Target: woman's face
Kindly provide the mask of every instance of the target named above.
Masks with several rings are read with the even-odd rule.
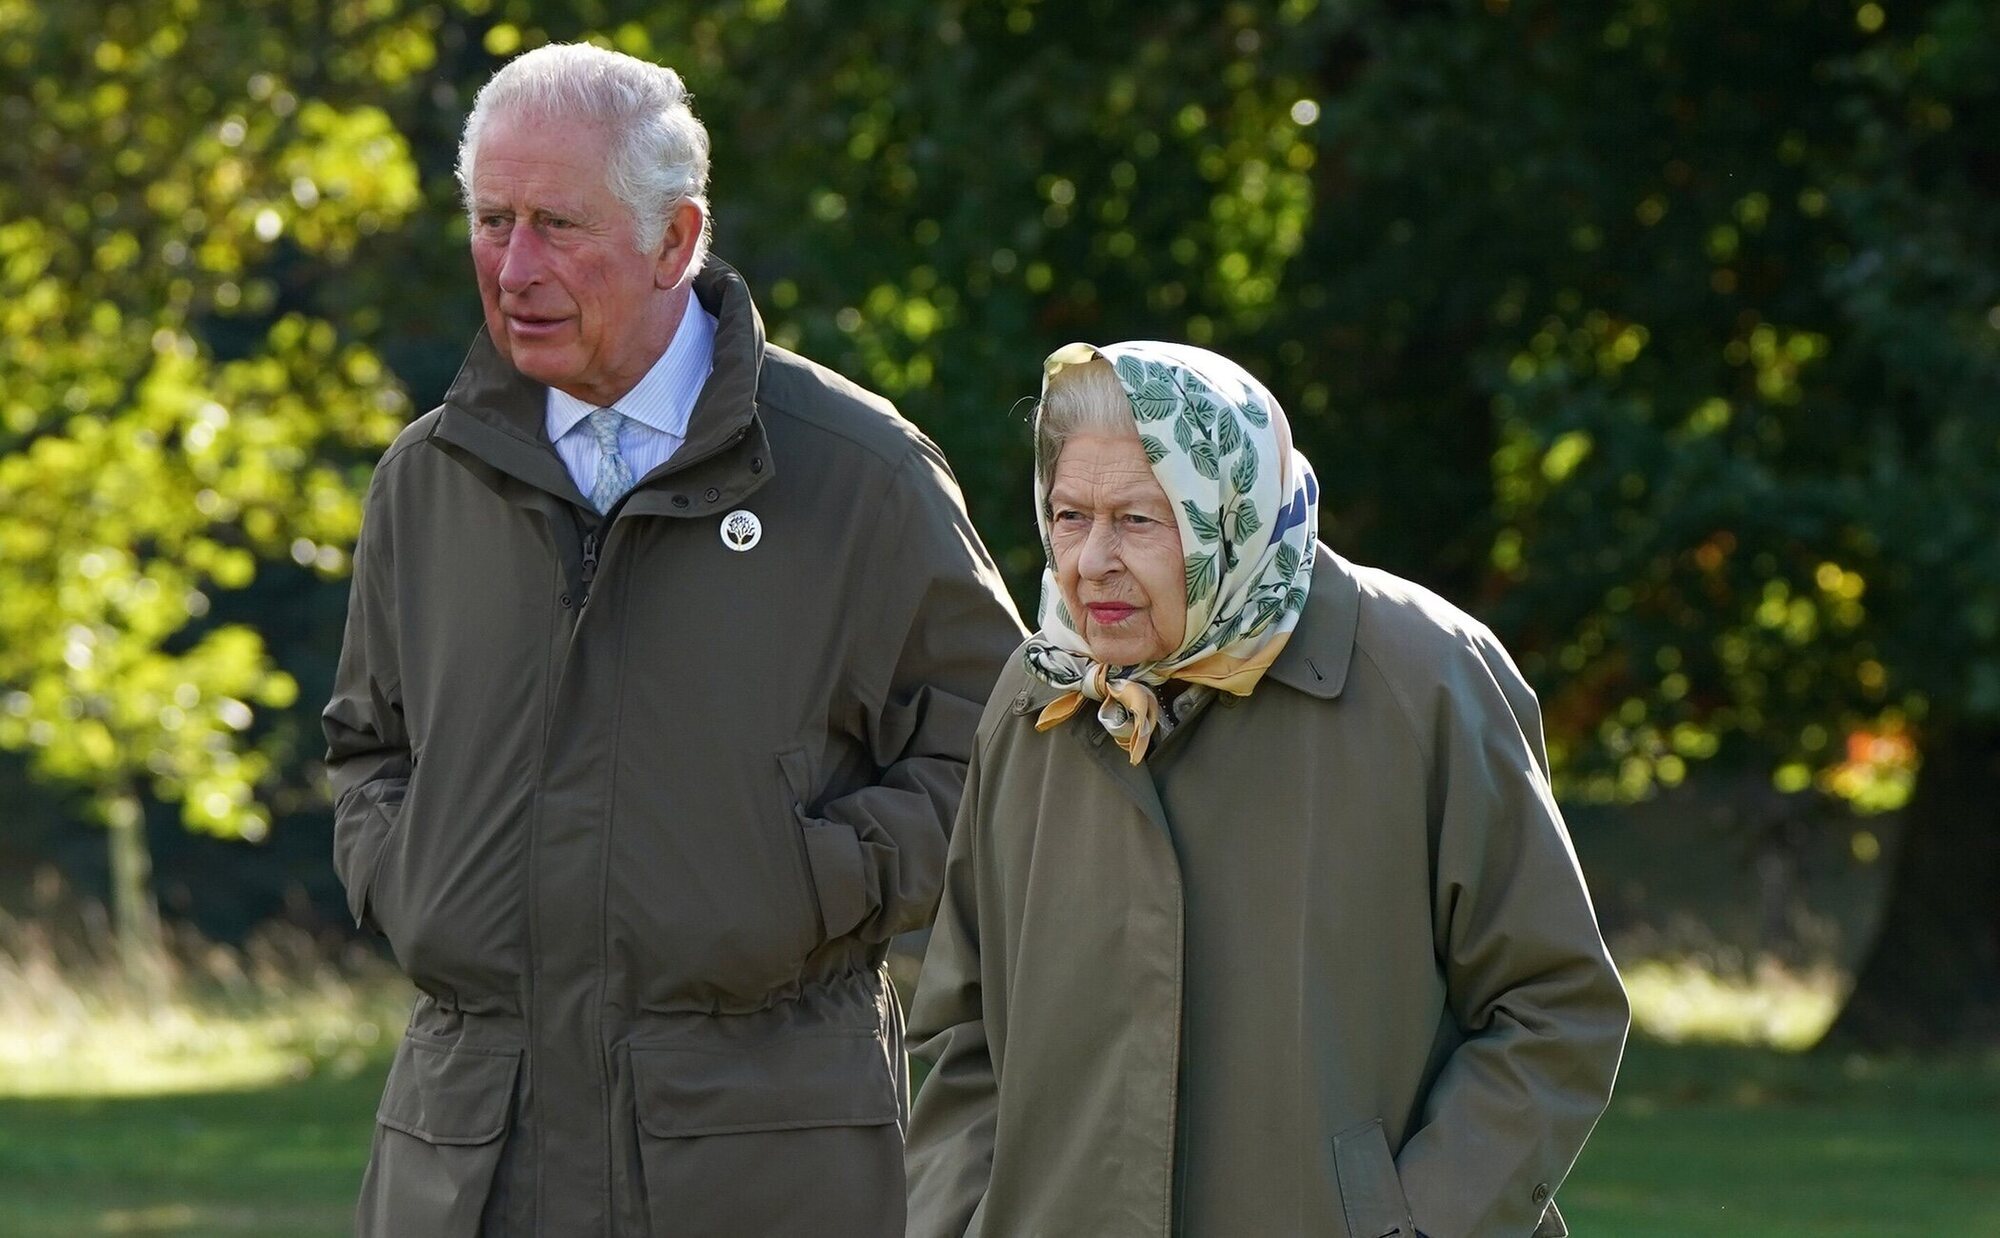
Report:
[[[1186,628],[1185,579],[1180,537],[1171,502],[1153,474],[1134,427],[1118,435],[1087,433],[1070,436],[1056,462],[1049,491],[1051,536],[1057,584],[1076,627],[1095,659],[1117,667],[1163,659],[1181,646]]]

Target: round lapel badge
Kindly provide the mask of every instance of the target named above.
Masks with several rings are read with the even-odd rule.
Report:
[[[747,509],[738,509],[727,514],[720,524],[720,536],[724,545],[731,551],[745,552],[755,547],[761,539],[762,527],[760,519]]]

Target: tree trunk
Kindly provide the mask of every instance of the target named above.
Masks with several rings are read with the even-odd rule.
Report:
[[[142,807],[137,797],[127,793],[112,800],[105,815],[107,821],[113,920],[118,962],[133,995],[150,1004],[162,997],[165,977],[162,933],[152,886],[152,867]]]
[[[1830,1048],[1872,1050],[1937,1048],[2000,1039],[2000,727],[1962,726],[1935,730],[1906,813],[1907,828],[1878,936],[1859,971],[1855,988],[1824,1042]]]

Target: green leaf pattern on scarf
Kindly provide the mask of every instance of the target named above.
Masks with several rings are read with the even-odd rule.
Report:
[[[1231,478],[1235,491],[1239,494],[1246,494],[1252,491],[1256,485],[1259,469],[1258,457],[1253,447],[1239,455],[1233,468]]]
[[[1201,553],[1185,558],[1186,598],[1187,605],[1191,609],[1206,599],[1215,587],[1216,557],[1214,553]]]
[[[1137,358],[1124,358],[1114,364],[1131,401],[1137,418],[1141,422],[1155,422],[1174,415],[1181,406],[1179,394],[1170,372],[1163,367],[1149,367]]]
[[[1182,508],[1197,539],[1204,544],[1219,541],[1222,536],[1222,526],[1217,520],[1191,500],[1183,500]]]

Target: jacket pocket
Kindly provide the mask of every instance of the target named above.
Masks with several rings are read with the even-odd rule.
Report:
[[[357,1232],[361,1237],[421,1234],[436,1238],[477,1238],[510,1121],[520,1060],[519,1050],[429,1044],[406,1036],[398,1049],[377,1114],[378,1131],[357,1214]]]
[[[692,1046],[634,1045],[630,1048],[647,1214],[652,1235],[680,1238],[792,1238],[901,1236],[905,1222],[900,1107],[881,1039],[868,1034],[776,1035],[764,1043]]]
[[[1378,1118],[1357,1125],[1333,1136],[1336,1173],[1349,1238],[1414,1238],[1415,1230],[1408,1205],[1387,1141],[1382,1121]]]
[[[822,943],[848,935],[873,911],[862,849],[853,829],[841,822],[815,819],[810,810],[813,791],[808,777],[806,755],[801,747],[780,752],[779,760],[800,842],[808,888]]]
[[[335,866],[346,890],[348,907],[358,927],[378,927],[368,899],[400,817],[408,786],[407,778],[390,778],[357,786],[336,809],[335,836]]]

